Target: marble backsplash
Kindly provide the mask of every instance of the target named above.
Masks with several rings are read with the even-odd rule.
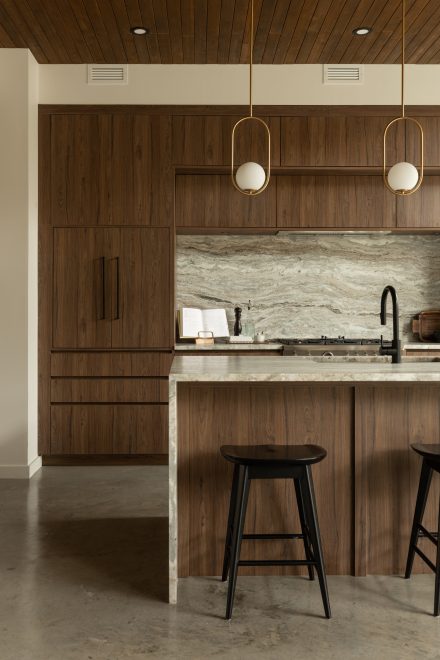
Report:
[[[423,309],[440,309],[440,236],[367,234],[303,235],[282,233],[274,236],[251,235],[199,236],[182,235],[177,237],[176,288],[177,307],[188,306],[203,308],[226,307],[231,334],[235,315],[233,309],[237,304],[243,308],[243,322],[249,321],[269,337],[311,337],[323,334],[330,336],[378,337],[382,332],[388,339],[391,335],[390,320],[386,328],[382,328],[379,318],[380,298],[384,286],[391,283],[397,290],[400,308],[401,336],[407,340],[413,338],[410,326],[411,318]],[[247,301],[251,299],[251,310],[247,309]]]

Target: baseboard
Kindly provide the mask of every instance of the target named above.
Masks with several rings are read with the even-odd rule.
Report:
[[[35,474],[39,471],[42,466],[42,458],[38,455],[31,463],[27,465],[0,465],[0,479],[29,479]]]
[[[42,462],[43,466],[116,466],[139,465],[168,465],[168,454],[121,455],[106,455],[94,454],[92,455],[47,455],[42,457]]]

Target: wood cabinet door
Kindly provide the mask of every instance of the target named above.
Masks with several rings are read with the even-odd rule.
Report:
[[[440,146],[438,137],[440,129],[440,117],[432,116],[418,116],[414,118],[421,124],[424,135],[424,163],[425,167],[440,167]],[[416,125],[412,122],[406,122],[406,160],[417,166],[420,166],[420,133]]]
[[[50,454],[55,455],[98,454],[141,454],[168,453],[168,406],[159,404],[136,405],[122,404],[100,404],[59,404],[51,406],[51,445]]]
[[[396,226],[396,199],[383,185],[382,177],[362,175],[352,176],[339,175],[295,176],[279,175],[277,179],[277,220],[279,228],[360,228],[387,228]]]
[[[425,176],[421,186],[414,194],[407,196],[401,196],[397,197],[397,226],[403,228],[440,228],[440,178],[437,176]]]
[[[53,266],[54,270],[53,291],[53,331],[52,344],[54,348],[111,348],[110,297],[107,260],[112,255],[112,230],[99,228],[54,228],[54,257]]]
[[[113,282],[112,289],[112,347],[117,348],[168,348],[172,345],[171,330],[171,315],[170,246],[169,230],[165,228],[122,228],[114,231],[113,256],[110,266],[110,276]]]
[[[76,114],[56,115],[51,116],[51,221],[54,226],[64,225],[170,225],[172,221],[171,123],[169,116],[151,116],[133,113]]]
[[[167,348],[171,346],[170,291],[170,241],[168,228],[58,228],[54,230],[54,275],[53,348]]]
[[[361,116],[315,116],[285,117],[281,119],[281,166],[343,166],[347,167],[370,166],[381,166],[383,162],[383,132],[391,117]],[[403,153],[403,127],[398,125],[390,128],[387,145],[387,160],[394,163],[398,153]]]
[[[227,166],[231,164],[232,129],[234,125],[241,117],[237,116],[174,116],[172,121],[173,161],[175,165],[192,166]],[[265,166],[267,159],[267,134],[263,126],[257,121],[243,123],[237,128],[236,135],[235,161],[237,165],[250,160],[255,160]],[[280,165],[280,117],[262,117],[269,127],[271,136],[271,162],[273,166]]]
[[[272,177],[267,189],[261,195],[250,197],[242,194],[235,189],[229,175],[176,175],[176,227],[225,228],[247,228],[276,227],[276,177]]]

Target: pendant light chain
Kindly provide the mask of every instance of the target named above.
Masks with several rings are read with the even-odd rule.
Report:
[[[254,28],[254,0],[251,0],[250,13],[250,47],[249,70],[249,116],[253,118],[253,104],[252,100],[253,84],[253,50]]]
[[[405,117],[405,105],[404,101],[405,81],[405,34],[406,12],[406,0],[402,0],[402,55],[401,78],[401,99],[402,117]]]
[[[383,140],[383,180],[386,188],[395,195],[406,196],[413,194],[419,189],[422,183],[424,174],[424,140],[423,129],[418,120],[405,114],[405,48],[406,26],[406,0],[401,0],[402,5],[401,38],[401,116],[396,118],[389,122],[384,131]],[[406,128],[408,123],[415,125],[419,134],[420,151],[419,152],[419,169],[411,163],[404,161],[397,163],[388,170],[387,165],[387,137],[390,127],[397,124],[402,121],[404,125],[404,135],[405,157],[406,155],[406,145],[407,141],[406,136],[407,131]]]

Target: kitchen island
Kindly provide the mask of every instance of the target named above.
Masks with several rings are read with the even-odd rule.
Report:
[[[279,356],[211,356],[177,356],[173,362],[169,382],[169,494],[169,556],[170,602],[176,602],[178,576],[220,575],[231,478],[231,467],[220,457],[219,448],[222,444],[258,444],[315,443],[327,448],[328,457],[313,469],[324,553],[328,574],[403,574],[420,467],[418,459],[408,447],[412,441],[436,443],[440,437],[440,371],[438,363],[339,362],[335,361],[319,362]],[[292,484],[286,480],[252,483],[245,532],[289,532],[299,527]],[[243,558],[251,559],[291,557],[299,558],[303,547],[288,540],[268,544],[261,541],[243,545]],[[434,482],[425,516],[425,527],[435,529],[439,489]],[[241,574],[285,574],[295,571],[285,567],[253,567],[240,569]],[[415,571],[424,572],[427,568],[416,560]]]

